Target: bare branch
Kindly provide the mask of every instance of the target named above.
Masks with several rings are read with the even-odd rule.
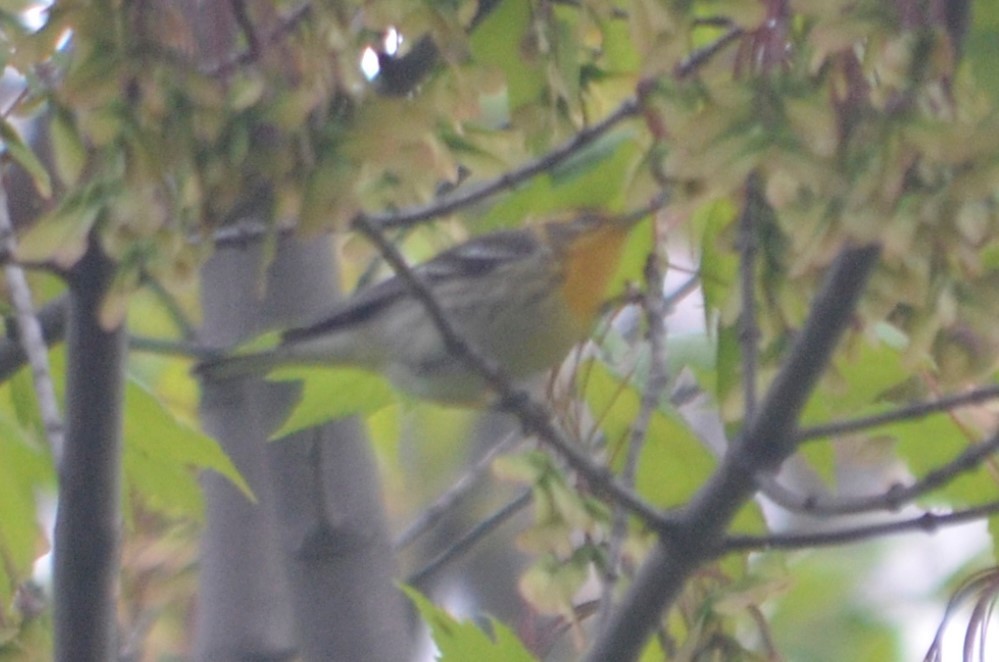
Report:
[[[789,355],[754,416],[709,480],[680,513],[674,517],[672,531],[663,536],[644,563],[625,598],[612,616],[609,626],[596,640],[584,659],[590,662],[612,659],[629,660],[636,659],[650,633],[656,628],[664,608],[675,600],[688,577],[713,554],[721,542],[724,531],[741,506],[750,499],[756,489],[754,477],[758,472],[775,469],[796,447],[794,429],[804,405],[827,366],[833,351],[849,323],[857,303],[880,254],[878,245],[844,248],[834,263],[811,307],[810,314]]]
[[[955,526],[987,518],[999,512],[999,500],[978,506],[942,514],[928,512],[918,516],[884,523],[849,527],[823,532],[796,534],[777,534],[766,536],[730,536],[722,540],[715,551],[715,555],[760,550],[786,550],[845,545],[904,533],[921,532],[931,534],[943,527]]]
[[[398,250],[366,216],[360,216],[355,221],[355,227],[372,241],[382,254],[387,262],[410,289],[413,295],[425,308],[440,333],[449,352],[466,363],[485,379],[498,396],[502,406],[518,417],[525,429],[537,435],[540,440],[558,453],[569,465],[589,482],[591,488],[607,495],[639,515],[654,529],[668,527],[669,522],[654,508],[631,490],[617,483],[609,470],[592,462],[589,456],[566,438],[553,422],[550,412],[541,404],[533,400],[530,395],[514,386],[505,373],[491,358],[484,356],[457,333],[430,289],[406,262]]]
[[[462,501],[487,473],[493,462],[498,456],[508,451],[522,439],[517,434],[508,434],[496,444],[446,491],[412,521],[399,535],[393,545],[396,550],[406,547],[436,524],[440,519]]]
[[[128,340],[129,349],[145,353],[179,357],[200,360],[218,359],[219,354],[218,348],[207,347],[196,342],[184,341],[179,341],[141,336],[129,335]]]
[[[475,204],[502,191],[512,189],[518,185],[560,164],[620,123],[638,114],[640,106],[636,99],[632,98],[622,103],[617,110],[602,121],[581,130],[568,142],[542,156],[487,182],[457,190],[430,203],[392,212],[362,213],[353,221],[356,230],[366,224],[382,230],[398,227],[408,227],[444,216]],[[211,237],[216,245],[242,245],[255,242],[275,232],[283,234],[293,232],[294,228],[277,229],[263,222],[249,222],[245,221],[216,230]],[[202,239],[192,236],[191,243],[198,243]]]
[[[818,517],[886,511],[897,511],[903,506],[949,483],[962,474],[974,470],[991,455],[999,451],[999,433],[985,442],[973,444],[951,461],[929,472],[922,478],[908,485],[895,484],[881,494],[856,497],[824,497],[817,495],[798,494],[784,487],[771,477],[758,477],[758,481],[765,495],[781,506],[791,511]]]
[[[194,324],[188,317],[177,299],[159,280],[148,273],[142,273],[141,283],[154,294],[164,307],[170,318],[184,339],[189,341],[196,338],[197,332]]]
[[[646,263],[644,307],[648,328],[647,335],[649,346],[649,375],[642,394],[639,411],[632,425],[627,443],[627,455],[620,479],[623,485],[634,486],[640,454],[646,438],[652,415],[658,408],[661,396],[668,384],[668,377],[665,366],[665,349],[667,304],[662,292],[664,279],[660,266],[660,257],[657,250],[660,242],[654,242],[654,252],[649,255]],[[607,623],[613,604],[613,591],[623,545],[627,535],[627,510],[618,505],[614,510],[607,556],[606,569],[598,611],[598,623]]]
[[[260,39],[255,26],[254,26],[247,7],[244,0],[230,0],[229,4],[231,8],[235,22],[246,39],[247,45],[247,54],[253,60],[259,60],[261,53],[261,48]]]
[[[894,423],[922,418],[934,414],[982,403],[999,398],[999,386],[993,385],[971,390],[963,393],[941,397],[935,400],[910,405],[882,413],[850,420],[834,422],[802,429],[796,433],[795,438],[799,442],[828,437],[833,437],[851,434]]]
[[[756,316],[756,261],[758,250],[756,235],[758,226],[757,217],[759,205],[763,204],[760,194],[760,176],[754,173],[747,178],[742,211],[738,222],[739,232],[740,282],[741,311],[739,323],[739,335],[743,373],[743,397],[746,420],[753,418],[757,403],[757,376],[759,332]]]
[[[477,203],[497,193],[514,188],[519,184],[560,164],[624,121],[638,115],[641,106],[636,98],[629,98],[612,113],[601,121],[579,131],[567,142],[544,155],[494,179],[458,192],[429,204],[395,212],[363,214],[355,220],[355,226],[369,225],[383,230],[395,227],[403,227],[443,216]]]
[[[47,303],[38,310],[35,316],[39,323],[43,340],[48,347],[60,341],[65,337],[66,313],[69,298],[63,295]],[[5,381],[25,365],[27,359],[23,347],[18,340],[18,334],[8,329],[8,339],[0,340],[0,382]],[[8,326],[14,322],[7,320]]]
[[[34,307],[33,297],[23,269],[11,261],[4,265],[4,273],[14,308],[18,327],[18,341],[31,367],[36,396],[46,436],[57,463],[62,455],[65,431],[52,379],[44,333]],[[8,206],[6,187],[0,181],[0,242],[5,253],[13,254],[16,247],[15,233]]]
[[[674,74],[677,78],[683,78],[690,75],[697,70],[737,38],[741,37],[744,31],[739,27],[731,27],[725,34],[715,41],[692,53],[676,67]]]
[[[312,11],[311,2],[305,2],[300,6],[294,9],[285,17],[277,27],[268,34],[257,40],[257,46],[249,48],[204,71],[205,74],[212,76],[225,77],[230,75],[241,67],[249,65],[256,61],[263,49],[277,43],[278,40],[295,29],[303,21],[308,18]]]
[[[101,252],[93,240],[87,252],[75,266],[69,282],[70,292],[67,339],[66,440],[59,468],[59,497],[54,537],[54,619],[55,661],[110,660],[116,656],[116,605],[120,530],[122,424],[126,352],[124,328],[106,330],[100,325],[99,310],[117,266]]]
[[[420,585],[450,562],[468,551],[479,541],[531,502],[532,493],[530,489],[525,489],[515,498],[481,521],[453,544],[422,568],[408,577],[406,583],[415,586]]]

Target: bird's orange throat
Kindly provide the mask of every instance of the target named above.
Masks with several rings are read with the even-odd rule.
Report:
[[[599,312],[605,300],[610,282],[616,273],[620,262],[621,253],[630,228],[611,224],[580,237],[569,247],[564,262],[563,294],[567,305],[574,315],[586,325],[590,325]]]

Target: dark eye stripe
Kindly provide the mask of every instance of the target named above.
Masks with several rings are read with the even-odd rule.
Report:
[[[490,235],[484,238],[475,240],[445,252],[419,268],[421,274],[433,282],[454,277],[476,277],[490,273],[498,267],[517,259],[521,259],[530,255],[537,249],[537,243],[533,236],[523,232],[503,232]]]

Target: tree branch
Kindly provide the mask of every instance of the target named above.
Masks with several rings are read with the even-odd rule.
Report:
[[[674,74],[677,78],[681,79],[692,74],[723,49],[729,44],[743,35],[744,32],[742,28],[736,26],[731,28],[717,40],[692,53],[676,67]]]
[[[808,549],[823,546],[837,546],[881,538],[885,536],[914,532],[935,533],[939,528],[964,524],[986,518],[999,513],[999,500],[977,506],[942,514],[928,512],[918,516],[880,524],[863,525],[822,532],[797,534],[777,534],[765,536],[730,536],[721,540],[714,554],[720,555],[758,550],[780,550]]]
[[[893,423],[922,418],[933,414],[982,403],[999,398],[999,386],[993,385],[971,390],[963,393],[940,397],[938,399],[901,407],[887,412],[845,421],[838,421],[802,429],[796,433],[795,438],[798,443],[820,438],[846,435]]]
[[[371,226],[383,230],[396,227],[404,227],[442,216],[477,203],[501,191],[511,189],[523,182],[563,162],[622,122],[639,114],[640,104],[636,98],[629,98],[612,113],[601,121],[580,130],[567,142],[544,155],[492,180],[466,189],[429,204],[395,212],[375,213],[362,213],[355,221],[355,227]]]
[[[664,278],[660,266],[659,244],[655,241],[653,253],[648,256],[645,271],[645,288],[643,304],[648,327],[647,336],[649,347],[649,373],[641,398],[639,411],[632,424],[627,442],[627,455],[620,479],[625,486],[634,487],[640,455],[646,439],[652,415],[658,408],[660,399],[668,384],[668,377],[666,373],[665,350],[667,302],[663,295]],[[607,551],[606,569],[602,578],[601,595],[598,608],[598,622],[603,624],[608,621],[613,605],[613,596],[624,544],[628,531],[627,511],[619,505],[614,509]]]
[[[452,510],[483,478],[497,457],[511,449],[521,439],[518,435],[510,434],[491,447],[489,451],[428,507],[424,510],[399,534],[394,543],[396,551],[407,546],[432,527],[446,514]]]
[[[116,658],[116,609],[121,491],[121,433],[126,349],[124,328],[105,330],[99,323],[99,309],[116,268],[94,242],[74,269],[69,280],[70,298],[67,343],[66,425],[67,435],[59,471],[59,495],[54,541],[54,618],[55,660],[62,662],[101,662]]]
[[[878,245],[844,248],[827,275],[825,283],[812,304],[810,315],[793,348],[754,416],[706,484],[674,519],[673,535],[664,535],[647,558],[605,632],[598,637],[584,659],[590,662],[636,659],[648,637],[660,621],[664,609],[676,599],[690,574],[713,555],[726,528],[739,509],[755,493],[755,473],[774,469],[795,450],[794,428],[803,406],[826,368],[835,347],[846,328],[880,254]]]
[[[739,322],[739,335],[743,376],[743,387],[744,415],[746,419],[752,419],[757,405],[757,376],[759,332],[756,315],[756,260],[758,251],[757,238],[757,210],[762,201],[760,197],[760,176],[754,172],[746,179],[743,207],[738,223],[739,235],[741,312]]]
[[[999,451],[999,433],[986,441],[971,445],[951,461],[929,472],[922,478],[908,485],[896,484],[880,494],[855,497],[823,497],[816,495],[799,494],[787,489],[773,479],[762,479],[761,485],[765,485],[764,493],[779,505],[792,511],[818,517],[865,513],[880,511],[896,511],[905,505],[949,483],[961,474],[974,470],[991,455]]]
[[[609,470],[593,463],[588,455],[567,439],[555,425],[547,408],[532,399],[529,394],[516,388],[495,361],[483,355],[458,334],[431,290],[406,262],[395,246],[385,238],[380,229],[369,218],[362,215],[355,219],[354,227],[372,241],[396,273],[410,289],[414,297],[424,306],[439,332],[449,352],[481,375],[496,393],[503,406],[517,416],[524,428],[538,436],[539,440],[553,449],[578,473],[586,479],[592,488],[625,505],[655,529],[667,528],[670,521],[630,489],[618,484]]]
[[[406,578],[406,583],[418,587],[433,575],[449,563],[469,550],[478,542],[515,514],[530,504],[532,497],[531,489],[525,489],[516,497],[490,515],[483,519],[465,534],[422,568]]]
[[[10,261],[2,267],[17,319],[17,340],[23,351],[22,355],[31,366],[35,392],[47,440],[57,463],[61,456],[65,439],[65,431],[52,379],[44,331],[35,310],[32,294],[23,269]],[[5,251],[13,253],[16,247],[16,239],[9,209],[6,188],[0,180],[0,243]]]

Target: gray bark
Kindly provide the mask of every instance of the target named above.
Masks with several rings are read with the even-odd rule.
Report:
[[[115,268],[94,245],[70,274],[70,287],[67,343],[66,438],[59,469],[59,496],[54,538],[54,660],[70,662],[102,662],[117,658],[116,607],[120,533],[122,414],[126,338],[124,328],[107,331],[98,324],[99,309]]]
[[[273,442],[267,441],[294,401],[294,386],[242,379],[205,385],[202,407],[204,426],[219,439],[255,492],[259,503],[252,504],[219,477],[206,475],[207,529],[203,544],[197,643],[198,660],[283,659],[296,653],[308,660],[382,660],[394,662],[407,659],[409,637],[402,597],[395,587],[395,573],[375,469],[366,441],[355,421],[336,422]],[[262,279],[260,246],[222,248],[203,270],[204,343],[225,347],[265,329],[285,326],[321,312],[334,300],[335,291],[331,250],[325,241],[285,240]]]

